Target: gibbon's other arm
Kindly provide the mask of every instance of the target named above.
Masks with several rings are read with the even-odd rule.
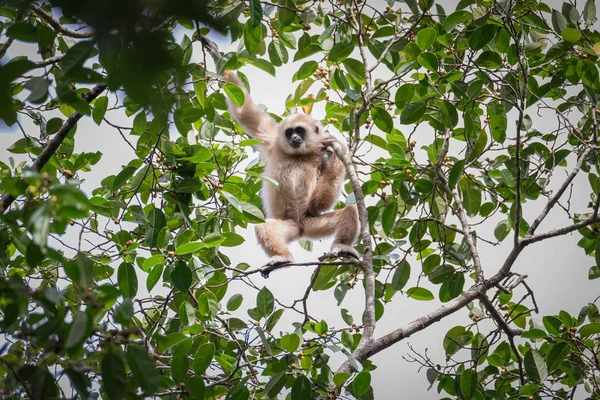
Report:
[[[277,136],[277,123],[273,118],[259,108],[252,100],[244,85],[236,73],[232,71],[223,71],[223,79],[238,86],[243,90],[245,97],[245,103],[239,108],[228,99],[229,111],[232,116],[242,127],[248,135],[262,141],[264,146],[268,148],[274,144]]]
[[[323,212],[332,208],[336,203],[339,197],[345,173],[345,167],[341,161],[334,152],[329,149],[324,152],[331,151],[330,159],[324,159],[323,166],[309,202],[308,212],[310,216],[318,216]],[[331,136],[323,141],[325,147],[336,141],[341,146],[344,154],[347,150],[346,146],[342,143]],[[323,157],[327,157],[324,153]]]

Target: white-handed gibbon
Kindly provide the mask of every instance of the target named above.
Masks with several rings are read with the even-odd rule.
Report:
[[[226,71],[221,75],[225,81],[237,84],[245,93],[245,102],[240,108],[229,101],[229,110],[232,117],[238,122],[248,135],[261,141],[260,149],[265,159],[265,175],[278,183],[277,187],[265,181],[261,193],[266,219],[264,223],[256,225],[256,237],[270,259],[263,270],[268,274],[270,267],[293,262],[293,258],[288,248],[289,243],[302,237],[316,239],[334,235],[334,239],[329,256],[360,258],[353,246],[358,238],[359,220],[356,205],[352,204],[342,209],[328,212],[339,200],[346,169],[330,147],[336,139],[325,132],[320,122],[306,114],[294,114],[286,117],[279,123],[253,103],[248,92],[236,73],[232,71]],[[213,48],[209,50],[214,59],[220,53]],[[338,142],[345,152],[347,147],[342,143]]]

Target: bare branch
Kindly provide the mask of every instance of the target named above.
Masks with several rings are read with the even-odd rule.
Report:
[[[64,123],[33,163],[31,168],[39,172],[46,164],[58,149],[70,131],[81,118],[83,115],[78,112],[74,112]],[[83,95],[83,97],[88,103],[100,95],[105,89],[107,85],[99,84]],[[10,206],[16,198],[7,192],[0,201],[0,213],[4,213]]]
[[[575,166],[556,193],[556,194],[551,197],[546,205],[542,211],[539,215],[531,225],[528,231],[526,236],[532,236],[541,223],[556,204],[562,196],[571,183],[578,173],[582,166],[585,161],[592,150],[592,147],[587,147],[579,157]]]
[[[52,14],[47,12],[40,6],[32,2],[31,6],[34,11],[41,17],[45,20],[53,27],[58,31],[64,35],[74,38],[89,38],[93,37],[94,33],[92,32],[82,32],[74,31],[60,24],[60,22],[52,16]]]

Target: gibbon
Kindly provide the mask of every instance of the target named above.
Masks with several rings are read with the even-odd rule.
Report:
[[[240,108],[228,100],[230,114],[250,136],[261,141],[260,149],[266,164],[265,175],[277,182],[277,187],[265,181],[260,192],[266,216],[265,222],[255,226],[257,240],[270,258],[262,271],[266,277],[273,267],[293,262],[293,258],[288,248],[289,243],[302,237],[316,239],[335,235],[330,252],[325,257],[350,257],[358,259],[359,255],[353,247],[357,239],[360,225],[356,205],[352,204],[342,209],[326,212],[334,206],[340,196],[346,169],[330,147],[337,140],[325,132],[319,121],[306,114],[295,114],[288,116],[278,123],[255,105],[236,72],[224,70],[222,77],[224,81],[234,83],[244,91],[246,101]],[[221,57],[215,43],[203,37],[201,41],[216,63]],[[338,142],[344,151],[348,149],[343,143]]]

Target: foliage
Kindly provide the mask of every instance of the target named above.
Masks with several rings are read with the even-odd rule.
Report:
[[[234,1],[104,2],[56,0],[48,4],[9,2],[1,8],[0,117],[9,126],[29,118],[40,132],[26,132],[7,150],[24,160],[1,162],[2,215],[0,229],[0,327],[4,340],[0,347],[0,389],[5,397],[49,398],[102,396],[111,399],[157,396],[205,399],[374,397],[372,356],[459,310],[468,309],[469,321],[454,315],[457,325],[444,336],[445,362],[415,352],[413,360],[427,367],[427,379],[442,396],[465,399],[568,398],[581,386],[591,398],[600,398],[599,364],[600,314],[593,297],[577,316],[564,311],[536,320],[537,304],[525,276],[510,270],[525,247],[572,232],[580,236],[579,246],[590,258],[589,279],[600,278],[598,106],[600,35],[593,27],[597,15],[594,0],[576,6],[565,2],[558,10],[535,0],[514,1],[461,0],[452,12],[431,0],[407,0],[379,9],[365,1]],[[245,95],[234,85],[221,85],[217,72],[254,66],[272,74],[294,62],[296,91],[287,97],[287,111],[321,109],[328,128],[338,130],[351,146],[345,164],[355,163],[359,173],[350,173],[346,202],[357,202],[362,223],[361,264],[318,263],[303,298],[283,305],[264,284],[257,284],[259,265],[232,264],[228,255],[245,240],[239,230],[264,220],[259,197],[263,164],[246,162],[248,148],[258,143],[245,137],[227,113],[226,99],[241,105]],[[105,154],[76,152],[77,124],[81,117],[118,132],[135,153],[118,174],[106,176],[90,194],[79,189],[82,181]],[[313,291],[330,291],[332,304],[342,305],[347,292],[364,288],[365,310],[340,310],[346,326],[337,328],[312,316],[306,300]],[[373,329],[393,297],[403,302],[434,300],[444,303],[429,314],[376,338]],[[226,54],[218,65],[206,65],[198,35],[213,35],[206,23],[227,32],[239,50]],[[500,267],[482,266],[480,251],[501,242],[508,254]],[[537,232],[549,213],[562,208],[571,224]],[[16,45],[26,42],[40,50],[37,61],[15,55]],[[589,198],[589,209],[570,210],[572,187]],[[257,293],[250,300],[230,289],[232,281],[248,283]],[[495,239],[482,237],[475,229],[493,224]],[[125,128],[110,119],[123,114],[131,120]],[[349,360],[339,367],[330,360],[336,352]],[[295,321],[292,327],[277,323],[284,313]],[[538,117],[551,127],[533,124]]]

